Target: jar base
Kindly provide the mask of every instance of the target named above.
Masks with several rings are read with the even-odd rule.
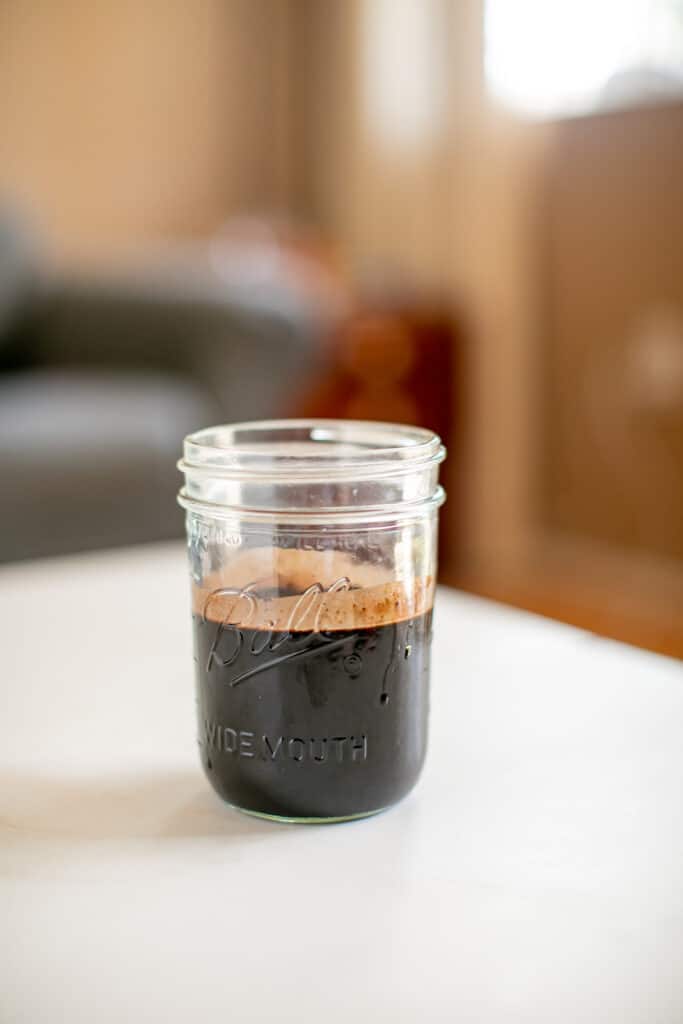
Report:
[[[390,805],[371,810],[346,815],[326,817],[312,817],[292,815],[282,815],[260,811],[251,810],[237,805],[228,803],[232,809],[251,817],[283,824],[318,825],[337,824],[359,820],[380,814],[389,809]]]

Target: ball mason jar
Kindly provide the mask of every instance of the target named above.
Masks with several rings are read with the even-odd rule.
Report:
[[[178,499],[185,509],[191,582],[199,742],[202,765],[212,786],[229,805],[259,816],[302,822],[335,822],[370,815],[387,808],[408,793],[418,779],[426,754],[433,597],[435,588],[438,510],[444,499],[437,472],[446,453],[438,437],[428,430],[384,423],[325,420],[279,420],[210,427],[186,438],[180,468],[186,478]]]

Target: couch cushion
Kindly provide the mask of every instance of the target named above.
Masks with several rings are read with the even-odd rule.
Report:
[[[4,496],[0,508],[0,561],[182,535],[182,516],[174,501],[181,480],[175,466],[185,434],[215,420],[217,413],[209,398],[191,382],[169,376],[42,371],[0,375],[0,476]]]

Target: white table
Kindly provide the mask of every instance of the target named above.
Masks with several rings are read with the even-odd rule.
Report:
[[[249,1022],[535,1022],[546,1024],[679,1024],[683,1019],[683,674],[680,664],[479,600],[442,591],[438,602],[431,750],[423,780],[406,802],[373,820],[328,827],[285,826],[252,819],[225,808],[204,783],[196,754],[187,582],[183,548],[167,545],[22,565],[0,570],[1,708],[0,1018],[1,1022]]]

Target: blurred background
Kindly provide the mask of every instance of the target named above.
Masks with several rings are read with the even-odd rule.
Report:
[[[443,581],[657,650],[683,656],[683,0],[308,0],[99,0],[1,0],[0,5],[0,556],[2,562],[183,535],[175,463],[184,433],[211,423],[280,415],[348,416],[420,423],[438,430],[449,447],[441,556]]]

